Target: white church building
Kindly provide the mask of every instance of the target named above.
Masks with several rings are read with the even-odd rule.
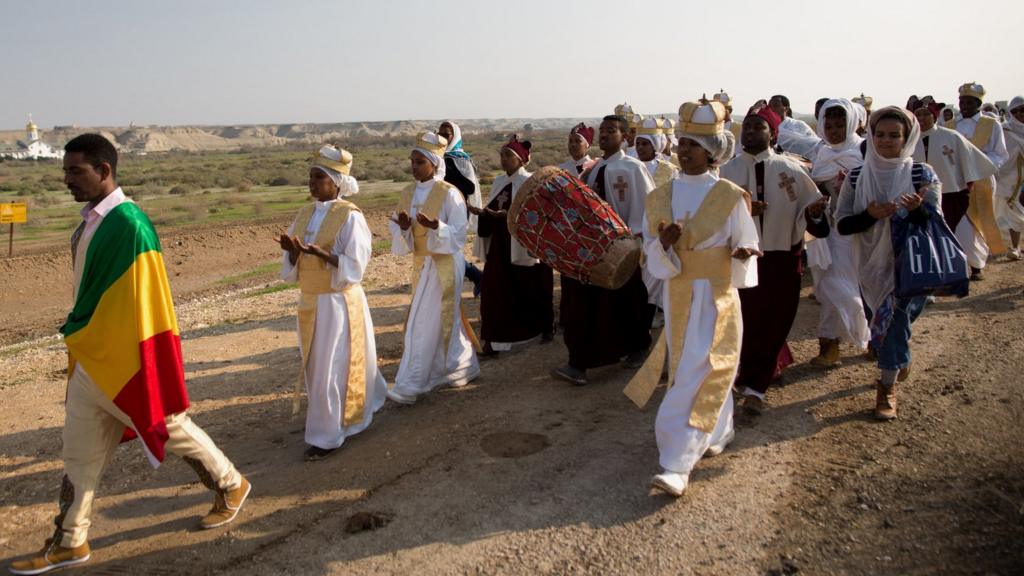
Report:
[[[64,157],[64,150],[60,148],[54,148],[40,139],[38,127],[32,120],[30,113],[26,129],[26,140],[19,140],[15,146],[5,146],[0,143],[0,157],[15,159],[60,159]]]

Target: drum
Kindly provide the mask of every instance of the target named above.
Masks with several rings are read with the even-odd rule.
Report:
[[[617,289],[624,285],[635,272],[642,254],[642,245],[610,205],[603,201],[580,180],[567,172],[554,166],[547,166],[534,173],[521,187],[508,210],[507,221],[510,232],[531,254],[562,274],[581,282],[609,289]]]

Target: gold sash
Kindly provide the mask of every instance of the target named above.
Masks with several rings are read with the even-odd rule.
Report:
[[[992,179],[987,178],[982,180],[974,182],[971,187],[968,210],[966,215],[980,235],[984,238],[991,254],[1003,253],[1006,249],[994,215]],[[974,133],[970,140],[980,151],[989,142],[996,121],[986,116],[981,115]]]
[[[427,236],[429,229],[419,224],[414,216],[412,220],[412,227],[414,246],[413,270],[411,285],[411,293],[414,299],[426,257],[430,257],[435,265],[442,288],[441,323],[444,339],[444,353],[446,358],[453,328],[456,300],[455,289],[454,260],[451,254],[435,254],[430,252],[427,246]],[[436,181],[423,204],[416,211],[431,219],[437,219],[451,185],[441,181]],[[412,215],[412,201],[416,186],[415,183],[402,191],[399,201],[398,209]],[[404,330],[408,328],[408,320],[412,307],[411,303],[406,318]]]
[[[314,337],[318,295],[339,292],[344,294],[349,326],[349,366],[343,420],[343,426],[349,426],[361,422],[364,414],[366,391],[366,365],[365,294],[360,284],[353,284],[340,291],[332,289],[332,272],[325,260],[310,254],[300,254],[297,264],[300,295],[298,315],[302,357],[300,375],[293,403],[293,414],[297,413],[310,351]],[[313,243],[328,251],[333,246],[336,236],[347,221],[351,210],[360,211],[357,206],[343,199],[331,204]],[[313,204],[302,208],[297,216],[294,232],[305,233],[313,213]]]
[[[667,336],[664,329],[646,362],[623,391],[639,407],[643,407],[649,400],[660,379],[667,347],[666,337],[672,340],[668,386],[673,386],[675,374],[684,346],[695,280],[705,279],[710,282],[717,312],[717,316],[710,356],[711,371],[701,385],[695,398],[689,421],[693,427],[711,434],[716,424],[719,412],[729,393],[740,352],[740,304],[731,283],[731,251],[727,246],[695,251],[695,246],[709,238],[724,226],[736,203],[744,198],[743,190],[727,180],[719,180],[706,196],[695,214],[683,222],[683,233],[673,248],[680,260],[680,273],[667,281],[672,332]],[[646,198],[646,207],[651,234],[656,234],[659,222],[673,222],[671,203],[672,182],[653,190]]]
[[[673,170],[676,170],[675,166],[668,162],[658,159],[658,166],[652,179],[653,179],[656,187],[661,186],[670,181],[671,181],[673,174]]]

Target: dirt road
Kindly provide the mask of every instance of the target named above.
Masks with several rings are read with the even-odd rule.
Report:
[[[994,263],[966,300],[939,299],[914,326],[914,376],[900,388],[901,418],[883,425],[870,420],[875,368],[846,348],[843,367],[827,372],[797,364],[770,393],[770,411],[739,428],[736,440],[723,455],[700,462],[685,497],[677,500],[648,492],[649,477],[658,470],[652,422],[660,394],[641,412],[620,393],[630,374],[616,367],[594,371],[589,387],[573,388],[551,380],[546,371],[566,358],[561,338],[483,363],[483,377],[463,389],[437,391],[409,408],[388,403],[369,428],[321,463],[303,463],[302,419],[288,416],[299,357],[293,332],[295,290],[259,294],[271,274],[266,271],[224,284],[223,276],[244,274],[278,255],[264,240],[276,228],[268,226],[165,238],[165,253],[177,297],[193,416],[254,483],[254,493],[238,521],[226,530],[198,531],[195,524],[212,499],[185,464],[172,457],[154,472],[135,443],[121,447],[106,473],[94,514],[92,561],[75,572],[86,574],[783,574],[1018,574],[1024,572],[1024,401],[1020,371],[1024,350],[1024,263]],[[38,294],[67,292],[68,261],[56,253],[31,261],[2,262],[4,321],[0,363],[0,560],[32,552],[50,534],[60,476],[64,351],[52,333],[69,303],[56,298],[41,303]],[[405,307],[408,263],[384,254],[372,260],[368,287],[382,368],[390,381],[401,353],[400,329]],[[790,342],[800,363],[816,354],[817,305],[804,297]],[[476,322],[477,303],[466,293],[466,306]]]

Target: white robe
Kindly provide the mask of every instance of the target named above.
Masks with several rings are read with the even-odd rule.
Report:
[[[383,406],[386,396],[386,382],[378,368],[373,324],[369,307],[364,299],[365,359],[365,373],[366,390],[364,416],[361,422],[346,427],[342,424],[349,376],[350,332],[345,293],[336,292],[318,295],[314,334],[304,378],[308,400],[305,431],[305,443],[324,449],[339,448],[347,437],[360,432],[370,425],[374,413]],[[336,236],[332,247],[322,247],[338,257],[338,267],[331,267],[331,287],[337,291],[361,282],[372,253],[372,235],[361,212],[352,211]],[[309,243],[314,241],[331,203],[317,203],[304,235],[304,242]],[[283,256],[281,278],[286,281],[297,281],[297,267],[291,264],[287,251]],[[294,222],[288,235],[295,234]]]
[[[821,140],[815,132],[807,123],[790,117],[785,117],[778,127],[778,144],[784,151],[800,155],[807,158],[811,157]]]
[[[694,282],[684,346],[675,374],[674,386],[666,393],[657,413],[655,428],[661,466],[667,471],[688,474],[710,446],[720,444],[733,428],[733,404],[731,392],[723,404],[714,431],[710,434],[689,426],[693,403],[700,387],[711,370],[710,353],[718,313],[709,281],[701,279]],[[732,249],[741,247],[757,249],[758,243],[757,230],[744,202],[738,202],[730,214],[724,227],[694,248],[701,249],[727,246]],[[679,220],[696,212],[707,193],[718,180],[712,173],[696,176],[681,174],[673,181],[672,208],[673,219]],[[667,281],[680,273],[680,261],[673,250],[665,251],[656,235],[649,235],[646,220],[643,225],[646,267],[654,277]],[[732,259],[732,295],[738,300],[736,289],[757,286],[756,256],[744,262],[737,259]],[[665,334],[671,334],[672,315],[667,290],[662,302],[665,313]],[[742,339],[742,319],[738,338]]]
[[[607,167],[604,173],[604,189],[607,201],[635,234],[640,235],[647,194],[654,189],[654,183],[642,162],[621,151],[614,154],[608,159],[599,159],[592,168],[587,179],[587,184],[591,189],[595,188],[596,178],[603,165]]]
[[[975,268],[981,269],[985,267],[990,251],[988,245],[969,220],[965,216],[958,225],[955,234],[965,253],[969,265]],[[1008,156],[1002,126],[996,121],[988,141],[981,150],[998,170],[1006,161]],[[977,127],[981,116],[980,112],[969,118],[961,118],[956,125],[956,130],[970,141]],[[990,182],[994,192],[996,188],[995,176],[990,176]]]
[[[466,241],[467,213],[464,199],[457,188],[451,187],[438,215],[438,228],[427,232],[427,246],[432,253],[452,255],[454,261],[455,307],[452,326],[441,327],[441,309],[443,289],[431,256],[425,258],[416,291],[411,302],[404,342],[403,354],[394,385],[394,390],[402,395],[413,396],[425,393],[441,385],[461,386],[476,378],[480,371],[477,356],[468,337],[462,327],[460,303],[465,264],[462,251]],[[413,254],[412,226],[404,232],[392,221],[388,224],[392,235],[392,253],[399,256]],[[418,207],[426,201],[435,180],[418,184],[414,193],[410,215],[415,221]],[[444,336],[442,330],[451,331],[448,351],[443,350]]]
[[[584,167],[588,164],[594,162],[593,157],[586,155],[578,160],[569,159],[558,166],[560,169],[564,170],[574,176],[579,177],[581,172],[577,167]]]
[[[1018,176],[1018,160],[1024,156],[1024,134],[1004,128],[1005,141],[1008,157],[997,175],[997,184],[995,206],[998,226],[1004,230],[1024,231],[1024,209],[1018,200],[1009,203],[1009,200],[1018,194],[1020,189],[1016,187]]]

